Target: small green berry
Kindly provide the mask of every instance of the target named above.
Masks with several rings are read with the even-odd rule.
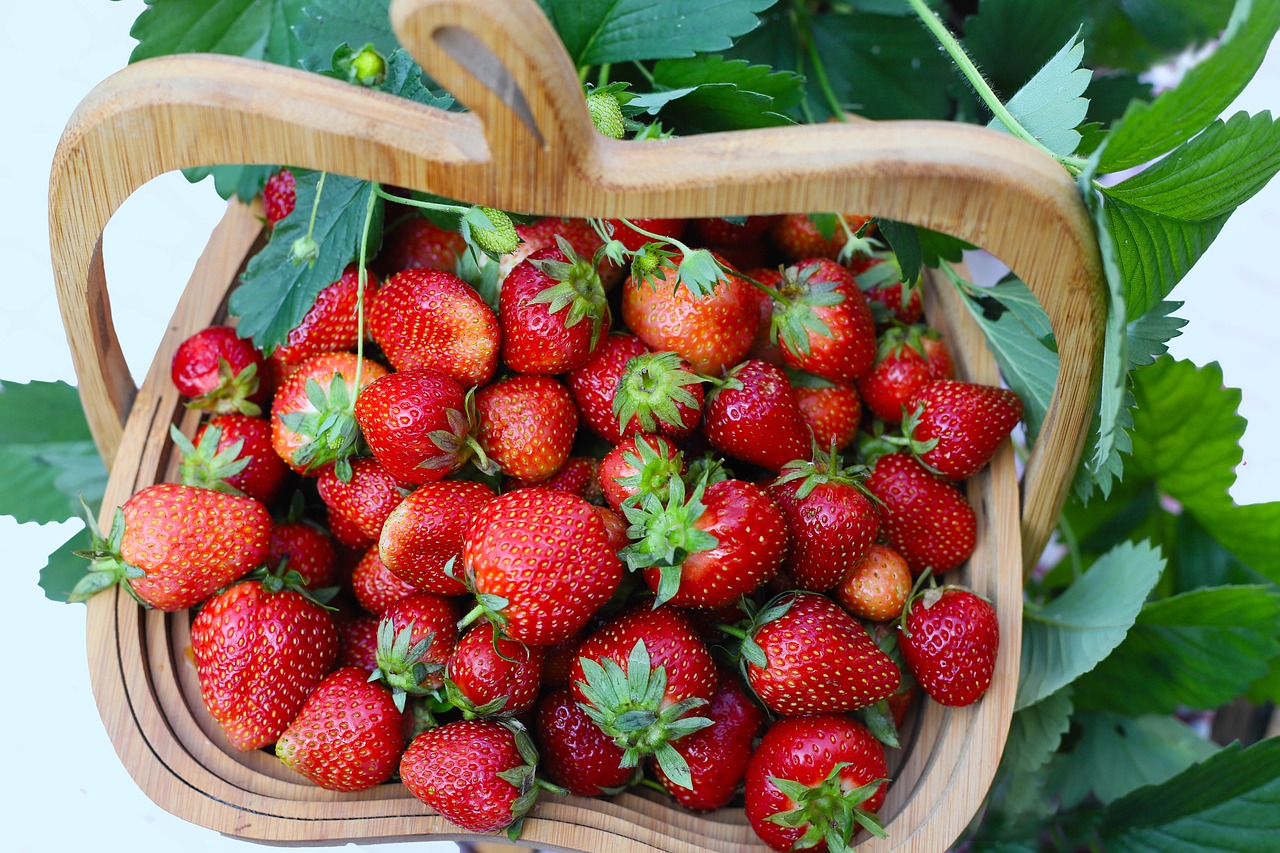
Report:
[[[586,102],[593,123],[599,132],[611,138],[620,139],[624,136],[625,130],[624,118],[618,101],[614,95],[606,91],[599,90],[586,94]]]
[[[510,218],[505,212],[493,208],[476,206],[466,215],[465,220],[470,227],[470,239],[484,252],[494,255],[500,255],[515,251],[519,244],[520,239]]]
[[[372,44],[368,44],[358,54],[351,59],[350,72],[352,82],[357,82],[368,87],[378,86],[386,78],[386,62],[382,55],[375,50]]]

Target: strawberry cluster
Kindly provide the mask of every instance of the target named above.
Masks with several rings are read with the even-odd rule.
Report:
[[[931,580],[966,561],[975,544],[975,516],[957,482],[979,470],[1022,415],[1012,392],[955,381],[945,343],[921,322],[921,292],[877,246],[863,217],[842,216],[832,237],[805,215],[724,220],[542,220],[518,227],[519,248],[477,265],[501,286],[486,298],[455,271],[463,237],[416,216],[398,222],[368,272],[353,266],[324,291],[286,342],[265,356],[227,327],[207,328],[179,347],[172,373],[180,392],[212,413],[191,441],[175,431],[182,481],[144,488],[122,507],[110,535],[99,535],[82,598],[118,580],[145,605],[169,611],[197,607],[191,639],[205,705],[237,749],[272,748],[284,763],[322,787],[352,792],[398,778],[426,803],[466,831],[514,833],[542,787],[596,797],[643,782],[700,811],[742,801],[754,830],[774,849],[846,849],[860,829],[883,833],[875,816],[889,782],[885,752],[918,690],[949,706],[975,703],[990,684],[998,638],[994,610],[974,593]],[[292,184],[276,182],[268,199],[273,218],[288,214]]]

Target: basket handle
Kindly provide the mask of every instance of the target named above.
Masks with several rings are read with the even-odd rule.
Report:
[[[1053,529],[1083,445],[1098,387],[1105,304],[1093,228],[1072,181],[1056,163],[1018,140],[986,129],[943,122],[836,123],[708,135],[648,143],[610,141],[592,129],[571,65],[533,0],[396,0],[391,10],[403,44],[475,112],[450,113],[301,71],[233,57],[189,56],[148,59],[112,75],[85,98],[65,129],[50,175],[50,237],[56,287],[89,424],[104,460],[114,460],[136,390],[115,336],[102,260],[101,235],[113,212],[134,190],[164,171],[213,163],[285,163],[425,190],[503,209],[560,216],[709,216],[816,210],[861,211],[949,233],[992,251],[1022,278],[1044,306],[1056,335],[1062,365],[1050,408],[1025,470],[1022,513],[1025,566],[1030,568]],[[475,62],[459,45],[484,45]]]

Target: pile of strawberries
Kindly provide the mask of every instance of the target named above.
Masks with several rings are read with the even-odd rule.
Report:
[[[593,797],[644,783],[699,811],[742,801],[753,829],[774,849],[847,849],[860,829],[883,834],[875,815],[889,783],[885,748],[919,690],[947,706],[977,702],[989,685],[999,639],[994,609],[978,595],[933,580],[964,562],[975,546],[975,516],[956,482],[979,470],[1022,415],[1012,392],[955,381],[945,344],[921,322],[921,296],[852,216],[829,238],[806,215],[735,220],[539,221],[518,227],[521,243],[495,261],[502,288],[492,305],[453,271],[464,238],[412,214],[394,224],[363,282],[356,264],[324,291],[286,343],[265,356],[227,327],[205,329],[179,347],[171,373],[180,392],[212,413],[190,441],[175,430],[183,481],[146,487],[120,508],[77,597],[119,582],[144,605],[168,611],[196,608],[191,643],[205,704],[237,749],[272,748],[285,764],[325,788],[352,792],[398,778],[423,801],[466,831],[515,833],[541,788]],[[266,198],[272,220],[289,213],[287,172]]]

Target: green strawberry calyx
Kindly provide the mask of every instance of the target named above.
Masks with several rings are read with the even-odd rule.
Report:
[[[225,359],[220,357],[218,361],[218,370],[219,382],[214,388],[189,400],[186,404],[188,408],[206,410],[218,414],[239,413],[255,417],[262,415],[261,407],[248,399],[259,391],[260,383],[257,364],[252,362],[243,368],[239,373],[233,374],[231,366]]]
[[[512,821],[505,830],[507,835],[512,842],[518,840],[524,818],[535,803],[542,790],[563,796],[569,793],[566,789],[537,777],[536,772],[539,755],[526,729],[517,720],[505,719],[497,721],[512,733],[517,751],[524,763],[497,773],[498,778],[514,786],[520,793],[512,804]]]
[[[369,676],[369,682],[381,681],[391,689],[394,702],[400,711],[404,710],[408,694],[420,695],[430,692],[430,688],[424,686],[427,677],[444,669],[443,664],[423,660],[435,639],[435,632],[430,632],[415,644],[413,640],[413,622],[408,623],[397,632],[393,619],[385,618],[379,624],[377,635],[376,667]]]
[[[242,491],[231,485],[229,479],[241,473],[254,459],[253,455],[241,456],[245,439],[240,439],[220,451],[218,445],[222,435],[220,429],[211,425],[207,426],[198,444],[193,444],[175,425],[170,424],[171,439],[182,455],[179,471],[180,482],[185,485],[213,490],[235,495],[243,495]]]
[[[609,657],[600,662],[588,657],[580,658],[585,680],[576,683],[586,701],[579,706],[624,751],[621,767],[635,767],[644,756],[653,755],[668,778],[679,787],[692,788],[691,773],[686,760],[676,751],[671,742],[713,724],[707,717],[685,716],[692,710],[707,704],[706,699],[691,697],[663,707],[668,678],[664,666],[653,667],[643,640],[638,640],[628,655],[625,670]]]
[[[844,466],[833,445],[829,451],[824,451],[815,444],[812,451],[813,459],[809,461],[798,459],[784,465],[776,484],[799,482],[795,497],[799,500],[805,500],[819,485],[844,485],[857,489],[869,497],[875,498],[865,486],[864,479],[868,472],[867,466],[857,465]]]
[[[497,474],[500,469],[497,463],[489,457],[476,437],[479,427],[479,423],[474,398],[476,388],[472,388],[466,393],[463,410],[450,409],[445,412],[448,428],[429,432],[428,437],[440,452],[423,460],[418,467],[430,469],[446,468],[450,472],[459,471],[469,459],[481,473],[490,476]]]
[[[811,336],[833,337],[833,331],[818,314],[816,308],[840,305],[844,300],[844,295],[838,291],[839,282],[814,278],[822,268],[821,264],[811,263],[802,267],[797,265],[782,269],[782,279],[777,288],[770,328],[771,341],[782,346],[794,355],[808,356],[811,352]]]
[[[635,356],[626,363],[612,403],[612,409],[624,434],[633,418],[638,419],[641,432],[656,432],[660,423],[680,429],[684,425],[681,407],[694,410],[699,408],[698,401],[688,388],[706,381],[689,370],[686,362],[675,352],[655,352]]]
[[[686,499],[685,483],[678,477],[669,479],[665,504],[660,496],[652,493],[640,493],[636,504],[623,503],[622,510],[630,526],[627,532],[633,543],[619,552],[619,556],[631,571],[654,567],[659,568],[659,582],[654,604],[655,608],[669,601],[679,590],[682,565],[689,555],[717,547],[719,540],[713,535],[695,526],[707,509],[702,502],[704,487],[699,484]]]
[[[91,548],[74,552],[78,556],[91,561],[86,574],[76,583],[68,597],[68,602],[84,602],[95,595],[113,586],[120,585],[143,607],[151,609],[136,593],[127,580],[145,577],[144,570],[125,561],[120,552],[125,528],[125,520],[123,510],[117,506],[109,534],[104,536],[87,504],[81,499],[82,510],[91,538]]]
[[[529,261],[540,272],[554,283],[545,288],[529,301],[535,304],[547,304],[548,313],[554,315],[567,310],[563,323],[565,328],[571,328],[584,320],[590,320],[592,332],[590,346],[594,350],[602,333],[607,312],[607,299],[595,263],[578,255],[563,237],[556,235],[557,246],[567,260],[563,261],[547,258]]]
[[[880,839],[888,836],[877,816],[860,808],[889,780],[880,778],[848,790],[840,772],[852,765],[848,762],[838,762],[823,781],[812,787],[790,779],[770,776],[768,781],[790,800],[794,807],[765,818],[770,822],[789,828],[805,828],[804,832],[793,846],[794,850],[811,848],[824,841],[831,853],[849,853],[852,849],[850,843],[859,828],[864,828]]]
[[[346,483],[351,477],[350,458],[358,454],[363,446],[363,437],[354,414],[354,404],[347,381],[341,373],[334,373],[327,390],[314,378],[308,378],[305,385],[306,396],[314,411],[308,412],[287,412],[281,415],[281,422],[286,428],[307,438],[306,442],[294,450],[292,462],[310,472],[333,462],[337,476]]]
[[[626,503],[634,506],[640,503],[644,495],[652,495],[661,500],[668,495],[672,480],[680,479],[683,468],[683,454],[673,448],[671,444],[658,435],[637,434],[635,441],[635,451],[624,451],[622,460],[636,472],[627,476],[615,478],[616,482],[630,492],[631,496],[626,499]]]

